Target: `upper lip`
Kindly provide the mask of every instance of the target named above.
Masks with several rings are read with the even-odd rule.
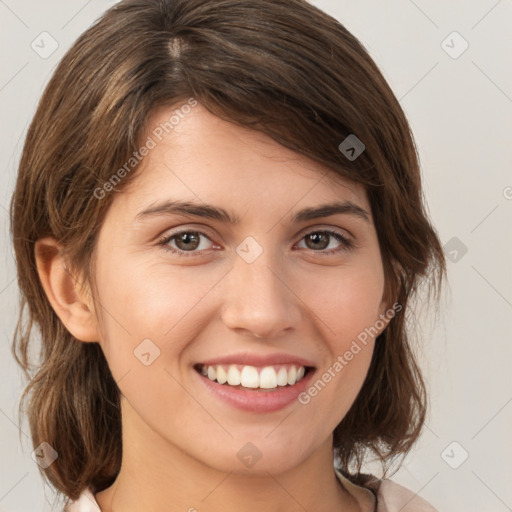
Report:
[[[241,353],[235,354],[227,355],[199,362],[200,365],[211,366],[225,364],[233,364],[253,366],[270,366],[284,364],[293,364],[306,367],[315,367],[312,362],[300,357],[283,353],[279,353],[263,355],[259,354]]]

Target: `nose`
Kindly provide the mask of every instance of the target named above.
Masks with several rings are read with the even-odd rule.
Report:
[[[275,259],[271,260],[267,255],[269,251],[264,251],[254,262],[248,263],[239,257],[235,258],[234,267],[227,277],[225,301],[222,310],[222,318],[224,323],[228,328],[243,334],[251,335],[260,338],[275,338],[286,332],[296,330],[301,319],[300,300],[294,292],[288,278],[281,265],[277,264]]]

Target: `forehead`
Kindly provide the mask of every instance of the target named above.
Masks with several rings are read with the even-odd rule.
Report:
[[[158,108],[148,119],[147,129],[142,138],[150,148],[140,162],[135,179],[115,199],[117,206],[134,210],[149,202],[170,197],[222,205],[228,203],[235,209],[245,211],[248,206],[292,208],[295,203],[306,204],[344,199],[368,208],[367,196],[363,186],[343,178],[323,165],[309,158],[279,144],[267,135],[219,118],[198,103],[193,107],[181,110],[179,106]]]

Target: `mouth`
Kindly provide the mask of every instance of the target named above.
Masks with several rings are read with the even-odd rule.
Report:
[[[204,377],[216,383],[230,388],[251,391],[265,391],[270,392],[292,387],[294,386],[308,375],[316,369],[312,366],[304,366],[297,364],[284,364],[261,366],[257,366],[237,364],[205,364],[199,363],[194,366],[194,370]]]

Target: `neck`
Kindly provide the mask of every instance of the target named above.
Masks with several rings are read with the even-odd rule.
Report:
[[[243,473],[237,468],[230,472],[223,472],[192,457],[151,430],[132,410],[123,412],[123,457],[121,469],[113,485],[95,495],[102,512],[132,512],[149,509],[154,512],[168,512],[172,510],[220,512],[254,512],[264,510],[268,512],[303,512],[304,510],[354,512],[359,510],[355,498],[345,490],[336,477],[333,467],[332,438],[330,438],[299,465],[288,469],[255,473]]]

